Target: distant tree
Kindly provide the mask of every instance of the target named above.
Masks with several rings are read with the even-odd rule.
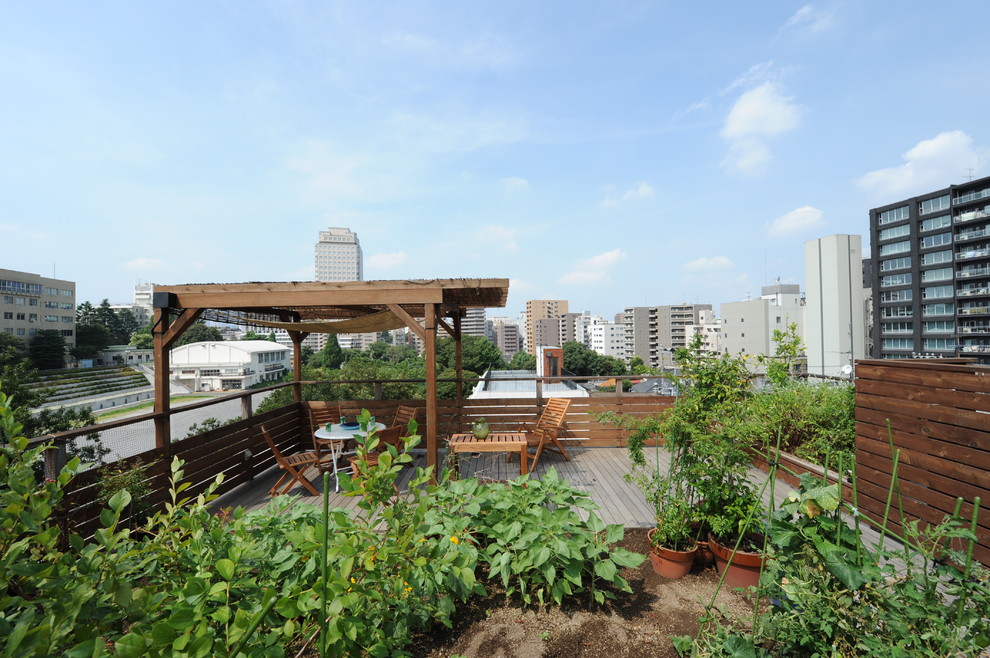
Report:
[[[86,301],[77,306],[76,315],[76,325],[100,325],[106,328],[109,333],[108,344],[120,345],[127,344],[132,334],[141,328],[138,320],[129,309],[114,310],[107,299],[103,299],[99,306],[94,307],[90,302]]]
[[[462,368],[476,373],[483,373],[489,369],[502,369],[505,363],[499,348],[486,338],[480,336],[462,335]],[[456,362],[455,342],[453,338],[447,337],[437,341],[437,365],[439,370],[456,370]]]
[[[76,312],[76,324],[93,324],[97,322],[94,306],[89,301],[85,301],[77,305]]]
[[[523,370],[532,371],[536,369],[536,357],[527,353],[527,352],[522,351],[516,353],[509,362],[508,369],[515,370]]]
[[[305,345],[301,347],[301,361],[303,364],[307,364],[310,358],[315,354],[315,350],[309,345]]]
[[[88,359],[93,358],[101,351],[106,349],[110,343],[110,332],[103,324],[77,324],[76,329],[76,344],[71,353],[76,359]]]
[[[265,339],[266,340],[270,342],[277,342],[275,332],[270,332]]]
[[[252,330],[247,330],[243,336],[240,340],[248,341],[249,340],[262,340],[265,338]]]
[[[223,342],[223,337],[220,331],[217,327],[209,326],[201,321],[197,321],[188,328],[177,340],[174,345],[176,347],[191,343],[200,342]]]
[[[606,375],[610,376],[625,375],[627,370],[625,363],[618,359],[599,354],[581,343],[574,341],[568,341],[563,344],[563,364],[565,369],[577,375],[598,376]]]
[[[456,399],[457,386],[456,382],[438,382],[437,387],[437,397],[441,399]],[[477,382],[463,380],[471,380],[478,377],[478,374],[465,369],[462,373],[462,397],[467,397],[471,393]],[[456,379],[456,372],[453,370],[444,370],[438,375],[438,379]]]
[[[336,334],[329,334],[325,346],[319,351],[313,354],[306,362],[309,366],[333,370],[339,369],[344,361],[344,355],[337,338]]]
[[[128,343],[130,336],[141,328],[141,324],[130,309],[119,309],[116,313],[120,327],[119,333],[113,337],[113,344],[123,345]]]
[[[51,370],[64,368],[65,363],[66,345],[64,339],[57,330],[46,329],[38,332],[29,342],[28,354],[33,366],[40,370]]]
[[[653,370],[646,365],[642,358],[638,356],[634,356],[629,362],[628,367],[629,372],[634,375],[649,374],[653,374]]]
[[[129,344],[139,349],[153,349],[154,340],[152,334],[139,331],[131,334]]]

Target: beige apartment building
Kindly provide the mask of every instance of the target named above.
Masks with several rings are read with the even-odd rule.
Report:
[[[75,282],[51,278],[19,271],[0,269],[0,331],[29,342],[40,330],[57,330],[63,338],[68,348],[75,347]]]

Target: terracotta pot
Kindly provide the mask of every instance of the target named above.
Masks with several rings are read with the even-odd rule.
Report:
[[[755,553],[740,551],[733,552],[732,548],[723,545],[709,533],[709,546],[714,556],[717,567],[720,573],[725,571],[724,583],[731,588],[757,586],[765,557],[762,553]]]
[[[714,564],[715,560],[714,556],[709,546],[709,541],[699,539],[697,543],[698,550],[695,556],[695,565],[705,568]],[[702,532],[702,528],[698,522],[692,524],[692,534],[696,537],[704,536],[707,540],[707,531]]]
[[[677,551],[652,545],[652,536],[656,529],[650,529],[647,536],[650,543],[650,555],[653,568],[656,573],[664,578],[677,579],[683,577],[690,571],[694,563],[697,550],[697,545],[689,551]]]

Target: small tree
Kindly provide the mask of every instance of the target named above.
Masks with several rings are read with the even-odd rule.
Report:
[[[177,340],[175,344],[176,347],[190,343],[201,342],[223,342],[223,337],[218,328],[206,325],[203,321],[197,321],[188,328]]]
[[[35,368],[42,370],[51,370],[63,368],[65,364],[66,345],[63,337],[55,330],[40,330],[30,342],[28,353],[31,361]]]
[[[76,331],[76,345],[71,351],[72,355],[78,359],[87,359],[95,357],[99,352],[107,348],[110,343],[110,332],[103,324],[77,324]]]
[[[516,353],[511,359],[508,365],[508,369],[513,370],[520,370],[531,371],[536,369],[536,357],[527,353],[527,352],[522,351]]]

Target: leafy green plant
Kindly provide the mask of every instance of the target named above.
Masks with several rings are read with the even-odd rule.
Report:
[[[103,476],[98,484],[97,500],[106,505],[119,491],[127,491],[130,496],[130,500],[124,511],[127,521],[127,526],[132,529],[143,524],[147,519],[151,511],[152,507],[147,498],[152,491],[148,481],[148,466],[138,459],[132,462],[121,461],[103,471]]]

